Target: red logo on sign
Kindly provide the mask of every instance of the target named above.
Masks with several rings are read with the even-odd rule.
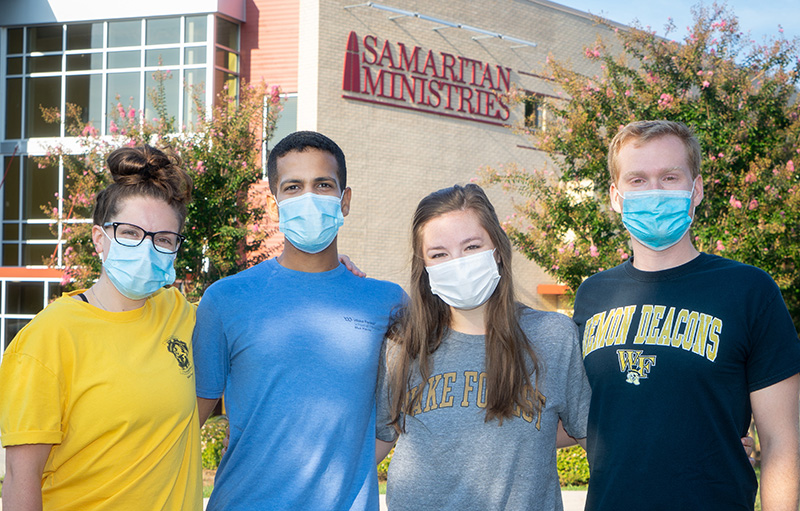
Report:
[[[350,31],[345,53],[342,88],[344,98],[463,119],[499,125],[509,120],[510,112],[502,94],[510,92],[511,68],[444,52],[427,51],[419,46],[409,47],[401,42],[393,43],[368,34],[361,41],[355,32]]]
[[[355,32],[351,31],[349,35],[345,57],[343,83],[343,90],[357,93],[361,92],[360,81],[360,52],[358,38]]]

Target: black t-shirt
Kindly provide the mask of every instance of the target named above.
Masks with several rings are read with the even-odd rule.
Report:
[[[752,510],[758,483],[739,439],[747,433],[751,416],[750,393],[782,381],[800,371],[800,342],[776,283],[760,269],[716,256],[701,254],[688,263],[665,271],[645,272],[635,269],[630,261],[586,279],[577,292],[574,318],[581,332],[584,361],[592,392],[587,441],[591,473],[586,509],[590,511],[629,509],[664,510]]]

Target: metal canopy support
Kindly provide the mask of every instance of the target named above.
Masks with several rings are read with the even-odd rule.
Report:
[[[393,20],[402,17],[413,17],[438,24],[438,26],[431,29],[437,31],[446,28],[458,28],[482,34],[479,36],[472,36],[473,40],[492,38],[496,38],[516,43],[512,48],[529,47],[537,47],[536,43],[498,33],[464,24],[447,21],[418,13],[384,5],[373,2],[361,3],[343,7],[349,9],[359,7],[369,7],[397,14],[388,19]]]

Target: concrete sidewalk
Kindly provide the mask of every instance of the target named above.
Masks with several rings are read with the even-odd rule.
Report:
[[[562,496],[564,511],[583,511],[586,498],[586,491],[562,491]],[[388,511],[385,502],[385,495],[380,495],[380,511]],[[208,501],[208,499],[204,499],[204,508]],[[1,506],[0,511],[2,511]]]

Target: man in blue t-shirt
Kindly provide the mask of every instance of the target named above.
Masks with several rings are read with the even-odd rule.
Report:
[[[628,124],[612,139],[607,163],[612,177],[610,200],[631,236],[633,257],[621,265],[588,278],[577,291],[574,318],[581,332],[584,362],[592,390],[587,443],[591,472],[586,509],[592,511],[628,509],[665,510],[753,510],[757,487],[756,477],[740,442],[754,417],[761,445],[761,497],[763,510],[797,510],[800,480],[800,454],[798,396],[800,389],[800,342],[777,285],[767,274],[757,268],[695,250],[689,231],[695,209],[703,198],[699,142],[684,124],[666,121],[644,121]]]
[[[355,276],[338,262],[337,232],[350,208],[351,189],[346,186],[345,156],[335,142],[316,132],[296,132],[281,140],[270,154],[267,168],[271,193],[268,209],[287,239],[281,255],[210,286],[199,305],[193,345],[200,419],[205,421],[223,393],[230,426],[229,445],[218,470],[208,510],[373,510],[379,508],[375,461],[375,389],[381,345],[393,308],[403,300],[403,291],[394,284]]]

